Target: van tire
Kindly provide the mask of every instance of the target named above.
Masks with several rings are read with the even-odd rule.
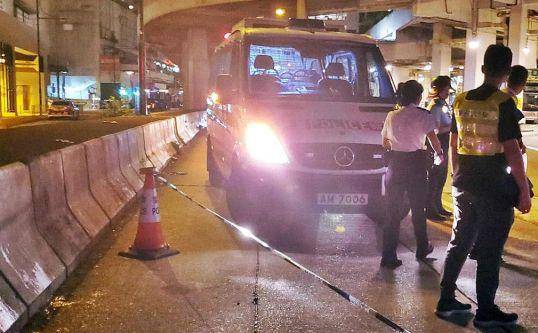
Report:
[[[209,135],[207,138],[207,168],[209,180],[210,184],[215,187],[222,187],[224,183],[224,178],[218,169],[217,165],[216,164],[214,154],[211,145]]]
[[[256,203],[251,200],[247,194],[245,185],[243,179],[236,168],[232,168],[232,171],[230,177],[226,183],[226,199],[229,211],[233,219],[238,223],[249,228],[255,228],[259,223],[263,214],[256,206]]]

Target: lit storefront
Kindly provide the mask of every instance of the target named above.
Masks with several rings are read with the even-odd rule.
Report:
[[[14,48],[15,60],[15,73],[16,95],[16,114],[20,116],[27,115],[39,115],[39,96],[40,80],[43,87],[44,81],[43,75],[40,72],[39,56],[36,54],[17,47],[16,47]]]
[[[0,43],[0,112],[1,117],[25,116],[32,115],[39,115],[39,83],[43,88],[45,81],[44,74],[40,71],[39,58],[36,54],[20,48],[11,46],[5,43]]]
[[[16,115],[15,106],[14,99],[15,101],[14,88],[14,72],[12,48],[8,45],[4,43],[0,43],[0,116],[7,117],[5,116]]]

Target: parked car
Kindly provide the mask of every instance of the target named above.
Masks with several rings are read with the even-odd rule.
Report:
[[[49,118],[56,117],[69,117],[74,120],[79,119],[79,109],[72,101],[62,100],[57,100],[52,102],[48,109],[48,114]]]

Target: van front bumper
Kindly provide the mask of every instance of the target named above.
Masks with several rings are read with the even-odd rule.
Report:
[[[246,194],[254,209],[261,207],[271,210],[299,210],[304,212],[317,213],[327,212],[332,213],[365,213],[370,205],[375,205],[384,196],[384,180],[386,169],[368,170],[352,170],[348,171],[318,170],[295,168],[288,166],[261,166],[254,164],[244,164],[239,170],[231,182],[238,181],[243,186]],[[320,200],[320,196],[327,200]]]

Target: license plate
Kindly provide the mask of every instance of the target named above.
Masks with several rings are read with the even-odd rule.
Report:
[[[320,205],[358,206],[368,205],[368,194],[354,193],[318,193],[317,198],[317,204]]]

